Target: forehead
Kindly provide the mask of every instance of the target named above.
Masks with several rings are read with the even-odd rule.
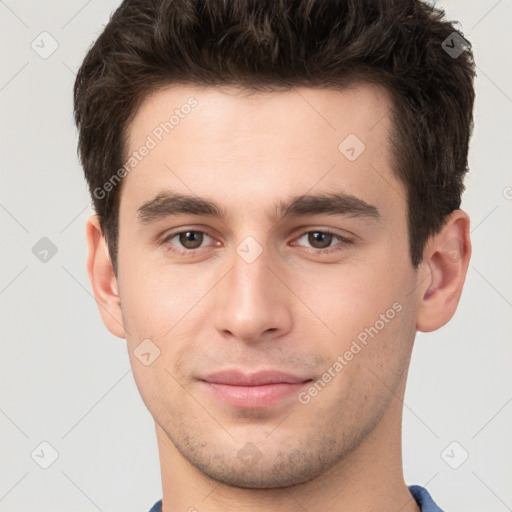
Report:
[[[256,92],[232,86],[206,87],[187,85],[174,85],[151,93],[143,101],[127,130],[128,148],[134,148],[149,134],[156,132],[156,138],[172,134],[172,138],[188,139],[192,143],[198,138],[206,139],[214,144],[229,143],[235,137],[239,139],[247,135],[254,136],[256,130],[269,135],[278,135],[277,140],[312,138],[316,135],[322,135],[335,142],[346,133],[354,133],[367,144],[382,132],[386,138],[386,130],[390,128],[391,97],[384,87],[356,82],[351,87],[338,90],[319,88],[297,87],[290,89],[267,92]],[[381,127],[376,130],[376,121]],[[191,121],[183,122],[188,117]],[[277,131],[285,127],[283,132]],[[236,132],[231,131],[236,126]]]
[[[226,203],[252,204],[263,209],[262,197],[267,197],[274,203],[276,198],[299,192],[304,193],[314,188],[319,192],[335,188],[373,202],[387,198],[396,201],[404,198],[403,188],[393,174],[389,137],[391,129],[390,113],[392,106],[390,96],[383,87],[360,84],[341,90],[318,89],[303,87],[277,91],[252,93],[235,87],[204,87],[185,85],[174,85],[151,94],[143,102],[127,130],[127,159],[137,153],[144,153],[144,157],[135,160],[125,179],[121,203],[125,202],[128,194],[133,209],[166,188],[207,198],[227,190],[236,192],[220,198]]]

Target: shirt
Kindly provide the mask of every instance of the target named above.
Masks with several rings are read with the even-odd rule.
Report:
[[[413,485],[408,487],[411,494],[416,501],[420,508],[422,512],[443,512],[442,509],[437,506],[430,495],[426,489],[418,485]],[[150,512],[161,512],[162,500],[157,501],[149,511]]]

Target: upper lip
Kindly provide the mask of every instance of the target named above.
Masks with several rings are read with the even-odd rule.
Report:
[[[247,373],[237,370],[227,370],[209,374],[204,377],[199,379],[200,380],[212,383],[240,386],[255,386],[279,383],[301,383],[310,380],[284,372],[272,370],[261,371],[254,373]]]

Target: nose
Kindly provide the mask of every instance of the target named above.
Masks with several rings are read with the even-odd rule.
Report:
[[[217,288],[215,326],[223,336],[247,342],[255,342],[281,336],[291,330],[292,324],[292,306],[293,294],[286,285],[286,278],[282,271],[269,256],[269,250],[264,249],[254,261],[245,257],[244,252],[234,253],[232,268]]]

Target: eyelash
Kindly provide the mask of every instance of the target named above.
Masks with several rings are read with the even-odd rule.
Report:
[[[190,254],[199,251],[202,247],[194,249],[177,249],[169,242],[174,238],[184,233],[191,232],[205,234],[211,238],[215,238],[204,231],[191,229],[187,229],[171,233],[163,239],[162,243],[167,243],[169,252],[184,255]],[[327,229],[320,230],[311,230],[301,233],[296,239],[298,240],[311,233],[320,233],[326,235],[331,235],[339,240],[339,243],[346,246],[355,243],[352,239],[346,237]],[[343,250],[343,248],[336,249],[335,246],[327,249],[321,249],[309,248],[309,250],[317,254],[329,254]]]

